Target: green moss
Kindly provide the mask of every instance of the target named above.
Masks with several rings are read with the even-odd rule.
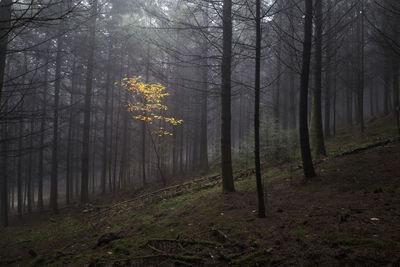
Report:
[[[377,249],[381,249],[390,248],[397,246],[398,243],[396,241],[389,239],[367,238],[354,237],[344,236],[338,233],[329,236],[324,240],[329,243],[330,243],[335,246],[338,246],[346,248],[356,247],[363,246],[368,246],[373,247]]]
[[[131,251],[132,247],[131,243],[127,240],[123,239],[121,239],[113,241],[111,245],[112,249],[115,254],[128,255],[130,254],[130,249]]]
[[[41,256],[38,256],[36,257],[30,262],[28,266],[41,266],[45,263],[45,259]]]
[[[263,249],[245,256],[237,260],[232,260],[231,263],[233,265],[241,265],[252,266],[260,264],[265,264],[269,261],[270,257],[270,252],[264,249]]]
[[[163,260],[160,264],[156,265],[160,267],[167,266],[192,266],[192,264],[181,260],[173,259],[168,259],[164,261]]]
[[[294,229],[288,232],[289,236],[293,238],[300,239],[301,239],[307,236],[309,233],[306,229],[300,228],[296,228],[298,229]]]

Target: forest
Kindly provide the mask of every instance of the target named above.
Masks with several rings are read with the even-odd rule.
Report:
[[[23,266],[307,266],[396,266],[400,264],[400,97],[400,0],[26,0],[0,0],[0,265]]]

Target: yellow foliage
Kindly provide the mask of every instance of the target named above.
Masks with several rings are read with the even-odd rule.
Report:
[[[174,126],[182,124],[184,120],[178,120],[172,117],[166,117],[161,114],[154,114],[158,112],[167,111],[168,107],[161,102],[166,97],[170,95],[164,91],[167,89],[159,83],[154,84],[150,84],[144,83],[140,81],[139,77],[134,77],[132,78],[124,78],[120,85],[126,90],[132,93],[135,101],[131,103],[128,103],[127,107],[128,111],[136,113],[132,118],[153,124],[152,123],[154,119],[166,122]],[[173,134],[168,132],[164,128],[160,127],[158,131],[153,131],[152,133],[159,136],[167,135],[172,136]]]

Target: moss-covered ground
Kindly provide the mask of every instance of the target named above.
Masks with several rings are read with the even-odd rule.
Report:
[[[0,230],[0,265],[29,266],[105,266],[191,266],[195,265],[236,266],[344,266],[399,266],[400,259],[400,144],[395,142],[346,156],[335,157],[344,152],[367,146],[376,142],[396,137],[395,126],[371,122],[370,127],[364,134],[344,133],[328,140],[327,145],[330,156],[316,166],[318,177],[309,181],[304,180],[301,169],[293,171],[284,166],[262,170],[266,196],[267,219],[259,219],[256,215],[257,204],[255,190],[255,179],[251,171],[237,172],[236,193],[222,194],[218,178],[214,175],[190,185],[174,188],[166,192],[107,208],[107,202],[95,209],[84,206],[74,206],[62,209],[56,214],[45,212],[27,215],[22,222],[12,217],[10,228]]]

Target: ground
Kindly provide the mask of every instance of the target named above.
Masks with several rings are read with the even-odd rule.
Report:
[[[236,172],[236,193],[222,195],[218,175],[213,175],[153,192],[136,192],[129,201],[116,203],[112,206],[101,203],[94,205],[78,206],[62,209],[59,214],[44,213],[28,215],[22,223],[12,219],[12,227],[0,230],[0,265],[40,266],[44,265],[101,266],[146,266],[151,265],[172,266],[176,265],[299,266],[310,265],[331,266],[400,266],[400,143],[392,126],[371,121],[369,131],[365,134],[356,134],[356,130],[342,134],[328,142],[330,156],[316,161],[317,178],[305,182],[300,169],[294,170],[286,165],[262,170],[266,193],[267,219],[257,219],[256,214],[255,178],[252,170]]]

